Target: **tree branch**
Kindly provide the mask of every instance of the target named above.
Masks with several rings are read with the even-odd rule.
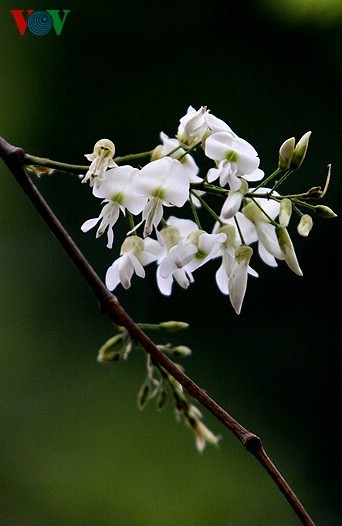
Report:
[[[139,343],[151,357],[181,384],[186,391],[231,431],[251,454],[257,459],[273,480],[285,497],[304,526],[315,526],[309,515],[291,488],[270,459],[263,448],[260,438],[246,429],[220,406],[188,376],[175,365],[153,342],[138,326],[130,317],[122,307],[115,296],[107,290],[104,284],[92,268],[43,198],[26,173],[24,167],[28,157],[22,148],[14,147],[0,137],[0,155],[9,169],[16,179],[21,187],[59,242],[93,291],[100,304],[101,310],[106,313],[113,322],[126,328],[133,340]]]

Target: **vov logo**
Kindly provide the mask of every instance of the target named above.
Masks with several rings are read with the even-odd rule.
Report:
[[[9,10],[12,14],[20,35],[25,35],[27,29],[33,34],[39,36],[45,35],[53,29],[58,37],[61,33],[70,10],[55,10],[37,11],[28,9],[30,10]]]

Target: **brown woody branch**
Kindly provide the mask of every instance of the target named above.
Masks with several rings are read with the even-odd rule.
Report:
[[[271,477],[285,497],[304,526],[315,526],[313,521],[289,485],[267,455],[262,445],[260,438],[246,429],[220,406],[188,376],[182,371],[164,354],[158,348],[148,336],[139,328],[122,307],[115,296],[110,293],[73,241],[34,185],[24,169],[25,159],[25,153],[23,149],[11,145],[0,137],[0,155],[11,172],[59,242],[93,291],[100,304],[101,310],[105,312],[113,322],[126,328],[133,340],[139,343],[151,357],[181,384],[186,391],[229,429],[252,455],[256,458]]]

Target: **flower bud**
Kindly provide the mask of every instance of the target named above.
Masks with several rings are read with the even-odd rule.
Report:
[[[157,406],[158,410],[161,410],[164,406],[166,404],[167,398],[167,392],[164,390],[162,390],[158,398],[157,402]]]
[[[304,237],[307,237],[311,230],[313,226],[313,221],[310,215],[306,214],[304,214],[301,218],[299,223],[297,227],[297,230],[300,235]]]
[[[279,161],[278,166],[281,170],[285,170],[289,169],[291,160],[295,147],[295,138],[293,137],[288,139],[281,145],[279,152]]]
[[[138,405],[139,409],[143,409],[148,401],[151,395],[151,388],[149,384],[150,383],[144,383],[141,388],[138,394]]]
[[[163,152],[163,145],[159,145],[153,149],[151,156],[151,162],[162,158],[164,157]]]
[[[314,211],[320,216],[324,218],[332,218],[337,217],[337,214],[334,213],[332,209],[324,205],[317,205],[314,207]]]
[[[97,141],[94,147],[94,154],[96,157],[100,156],[104,158],[111,158],[114,156],[115,152],[115,146],[113,142],[107,139],[102,139],[98,141]]]
[[[291,239],[286,228],[281,226],[276,228],[276,233],[280,248],[286,262],[290,269],[298,275],[302,276],[303,274],[299,266],[297,258],[294,249]]]
[[[287,227],[289,223],[292,213],[292,201],[288,198],[283,198],[280,204],[279,218],[279,222],[282,227]]]
[[[309,139],[311,135],[311,130],[303,135],[296,145],[291,159],[290,166],[291,169],[294,170],[299,168],[304,160],[308,147]]]
[[[192,354],[192,352],[190,348],[186,346],[180,345],[179,346],[173,347],[171,350],[173,355],[177,357],[186,357]]]
[[[189,327],[189,324],[185,322],[177,321],[169,321],[167,322],[162,322],[158,324],[158,326],[162,331],[169,332],[176,332],[182,330],[183,330]]]
[[[123,349],[127,344],[127,333],[125,334],[118,334],[108,340],[99,350],[97,358],[97,361],[104,363],[111,363],[119,360]]]

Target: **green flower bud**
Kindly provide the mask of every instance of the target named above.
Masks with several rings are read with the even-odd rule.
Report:
[[[279,222],[282,227],[287,227],[289,223],[291,217],[292,211],[292,202],[289,198],[285,198],[281,200],[280,207],[279,218]]]
[[[279,226],[281,227],[276,227],[276,233],[280,248],[286,262],[290,269],[298,275],[302,276],[303,274],[299,266],[297,258],[294,249],[291,239],[286,228]]]
[[[291,160],[295,147],[295,138],[294,137],[287,139],[281,146],[279,152],[279,160],[278,167],[282,170],[286,170],[290,168],[290,164]]]
[[[314,208],[315,213],[324,218],[332,218],[337,217],[337,214],[334,213],[332,209],[324,205],[316,205]]]
[[[157,402],[157,406],[158,410],[161,410],[164,406],[167,400],[167,392],[164,390],[162,390],[158,398]]]
[[[97,357],[97,361],[104,363],[111,363],[119,360],[122,352],[123,348],[127,346],[128,338],[127,332],[122,334],[118,334],[108,340],[100,349]]]
[[[294,170],[299,168],[304,160],[308,147],[309,139],[311,135],[311,131],[310,131],[305,134],[302,137],[297,143],[292,156],[290,166],[291,169]]]
[[[185,357],[191,355],[192,353],[191,349],[189,347],[181,345],[174,347],[171,350],[171,351],[174,356],[181,357]]]
[[[307,214],[304,214],[301,218],[299,223],[297,227],[297,230],[300,235],[304,237],[307,237],[311,230],[313,226],[313,221],[311,216]]]
[[[182,330],[183,330],[189,327],[189,324],[185,322],[177,321],[169,321],[167,322],[163,322],[158,324],[158,326],[162,331],[167,332],[176,332]]]
[[[148,401],[150,397],[151,393],[151,388],[149,384],[148,383],[144,383],[141,388],[138,394],[138,405],[139,409],[143,409]]]

